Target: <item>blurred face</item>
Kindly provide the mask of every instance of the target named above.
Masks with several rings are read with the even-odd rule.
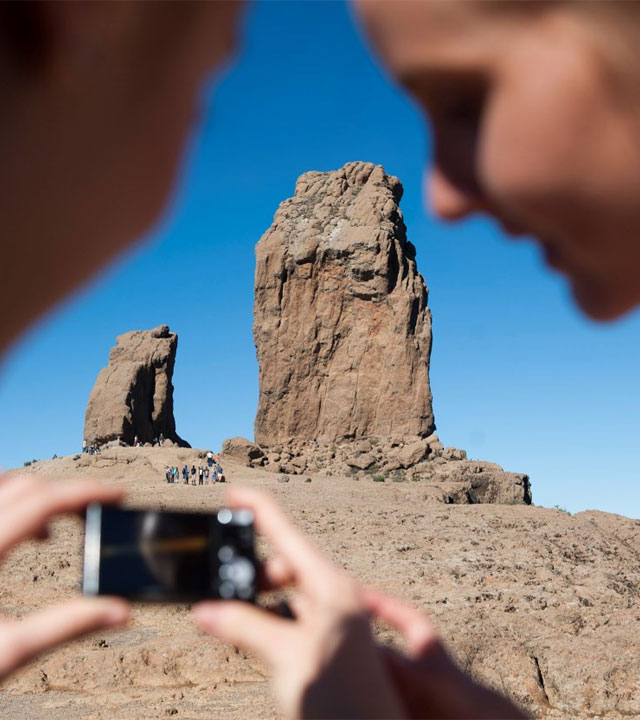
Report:
[[[3,111],[0,117],[0,215],[3,225],[3,267],[11,269],[0,292],[5,307],[11,298],[21,297],[15,309],[4,318],[0,332],[0,349],[10,342],[43,311],[80,285],[149,229],[167,203],[191,128],[198,115],[203,85],[233,52],[242,2],[200,2],[96,3],[80,2],[6,4],[0,7],[0,85],[3,89]],[[22,284],[28,276],[33,286],[25,295]]]
[[[455,220],[477,211],[493,214],[510,235],[534,235],[549,265],[569,277],[577,303],[592,317],[603,319],[617,317],[640,302],[640,101],[637,93],[640,62],[628,62],[628,70],[607,59],[607,46],[621,45],[615,22],[595,22],[591,14],[545,3],[484,3],[399,0],[375,2],[360,0],[358,10],[383,60],[429,115],[434,135],[434,163],[427,176],[429,204],[441,218]]]

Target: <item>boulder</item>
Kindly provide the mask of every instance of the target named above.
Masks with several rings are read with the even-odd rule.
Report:
[[[84,437],[88,445],[95,444],[100,445],[119,440],[133,446],[136,435],[142,444],[150,443],[161,434],[181,446],[190,446],[177,435],[173,410],[173,390],[172,379],[178,342],[178,335],[170,332],[168,326],[162,325],[152,330],[128,332],[117,337],[115,346],[111,350],[107,367],[100,371],[89,398],[85,416]]]
[[[437,474],[433,476],[432,481],[440,482],[444,501],[449,503],[462,504],[492,503],[503,504],[531,504],[532,500],[531,488],[529,477],[524,474],[504,471],[498,464],[475,461],[459,460],[448,462],[438,468]]]
[[[247,466],[252,466],[253,462],[257,460],[261,460],[264,456],[263,451],[255,444],[245,438],[239,437],[233,437],[224,441],[222,446],[221,455],[223,459],[230,458]]]
[[[408,444],[403,447],[395,454],[400,467],[407,468],[414,466],[424,459],[430,453],[430,446],[425,439],[421,439]]]
[[[346,461],[349,467],[365,470],[371,467],[375,464],[376,460],[374,456],[369,453],[365,453],[363,454],[359,454],[352,458]]]
[[[463,460],[467,459],[467,455],[466,451],[458,449],[450,446],[443,449],[442,456],[447,460],[452,460],[454,461],[459,460]]]

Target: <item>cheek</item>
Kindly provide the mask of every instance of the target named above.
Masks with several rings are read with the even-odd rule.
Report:
[[[487,112],[478,151],[478,174],[485,193],[504,214],[517,220],[530,232],[552,246],[557,267],[570,278],[579,304],[592,317],[602,319],[616,317],[640,301],[640,244],[636,240],[640,232],[640,148],[637,117],[617,105],[598,81],[599,73],[579,70],[570,64],[557,63],[554,70],[538,66],[536,73],[520,76],[520,84],[506,84],[496,94]]]
[[[584,185],[585,174],[595,171],[589,164],[588,152],[594,133],[581,119],[589,104],[577,98],[568,98],[562,94],[562,86],[546,87],[525,84],[529,92],[525,93],[519,87],[509,94],[507,89],[497,97],[487,116],[485,129],[479,147],[479,175],[488,194],[502,206],[512,207],[525,216],[542,213],[546,224],[555,225],[567,222],[561,209],[578,205],[586,189]]]
[[[479,149],[479,173],[489,195],[502,205],[513,208],[528,219],[541,220],[544,226],[560,230],[570,223],[569,214],[589,201],[591,179],[601,171],[599,153],[606,122],[607,99],[601,81],[601,73],[583,47],[559,42],[553,37],[548,44],[536,36],[530,44],[526,38],[509,54],[504,70],[499,74],[486,114]]]

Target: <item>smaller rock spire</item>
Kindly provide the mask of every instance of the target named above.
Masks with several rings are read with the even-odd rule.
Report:
[[[177,334],[170,332],[168,325],[161,325],[151,330],[128,332],[117,337],[116,346],[111,349],[108,366],[101,370],[89,398],[85,416],[84,437],[88,444],[100,445],[117,439],[132,445],[136,435],[141,443],[150,442],[161,436],[182,446],[189,445],[176,434],[173,406],[173,391],[172,378],[178,342]]]

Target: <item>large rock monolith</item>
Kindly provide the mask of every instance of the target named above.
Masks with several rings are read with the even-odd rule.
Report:
[[[254,336],[259,366],[259,402],[255,425],[255,441],[264,448],[312,441],[324,444],[369,437],[425,438],[435,430],[428,371],[431,346],[431,316],[427,304],[427,287],[416,266],[414,246],[408,241],[399,202],[403,191],[400,181],[372,163],[353,162],[334,172],[307,172],[298,179],[294,196],[281,203],[271,226],[256,245]]]
[[[239,437],[228,441],[228,459],[279,474],[315,473],[395,482],[424,481],[428,499],[446,503],[531,504],[531,490],[528,475],[506,472],[496,464],[467,460],[465,450],[444,447],[435,433],[429,370],[432,336],[426,284],[417,269],[414,246],[408,241],[399,203],[403,192],[400,181],[372,163],[352,162],[333,172],[307,172],[298,178],[294,196],[281,203],[272,224],[257,244],[253,330],[259,366],[259,401],[255,424],[255,444]]]
[[[128,332],[117,337],[115,346],[110,353],[108,366],[101,370],[89,398],[85,418],[84,437],[88,444],[101,445],[116,439],[132,445],[136,435],[141,443],[150,442],[161,436],[182,446],[189,445],[176,434],[173,406],[173,390],[172,379],[178,342],[178,335],[170,331],[168,326],[162,325],[152,330]]]

